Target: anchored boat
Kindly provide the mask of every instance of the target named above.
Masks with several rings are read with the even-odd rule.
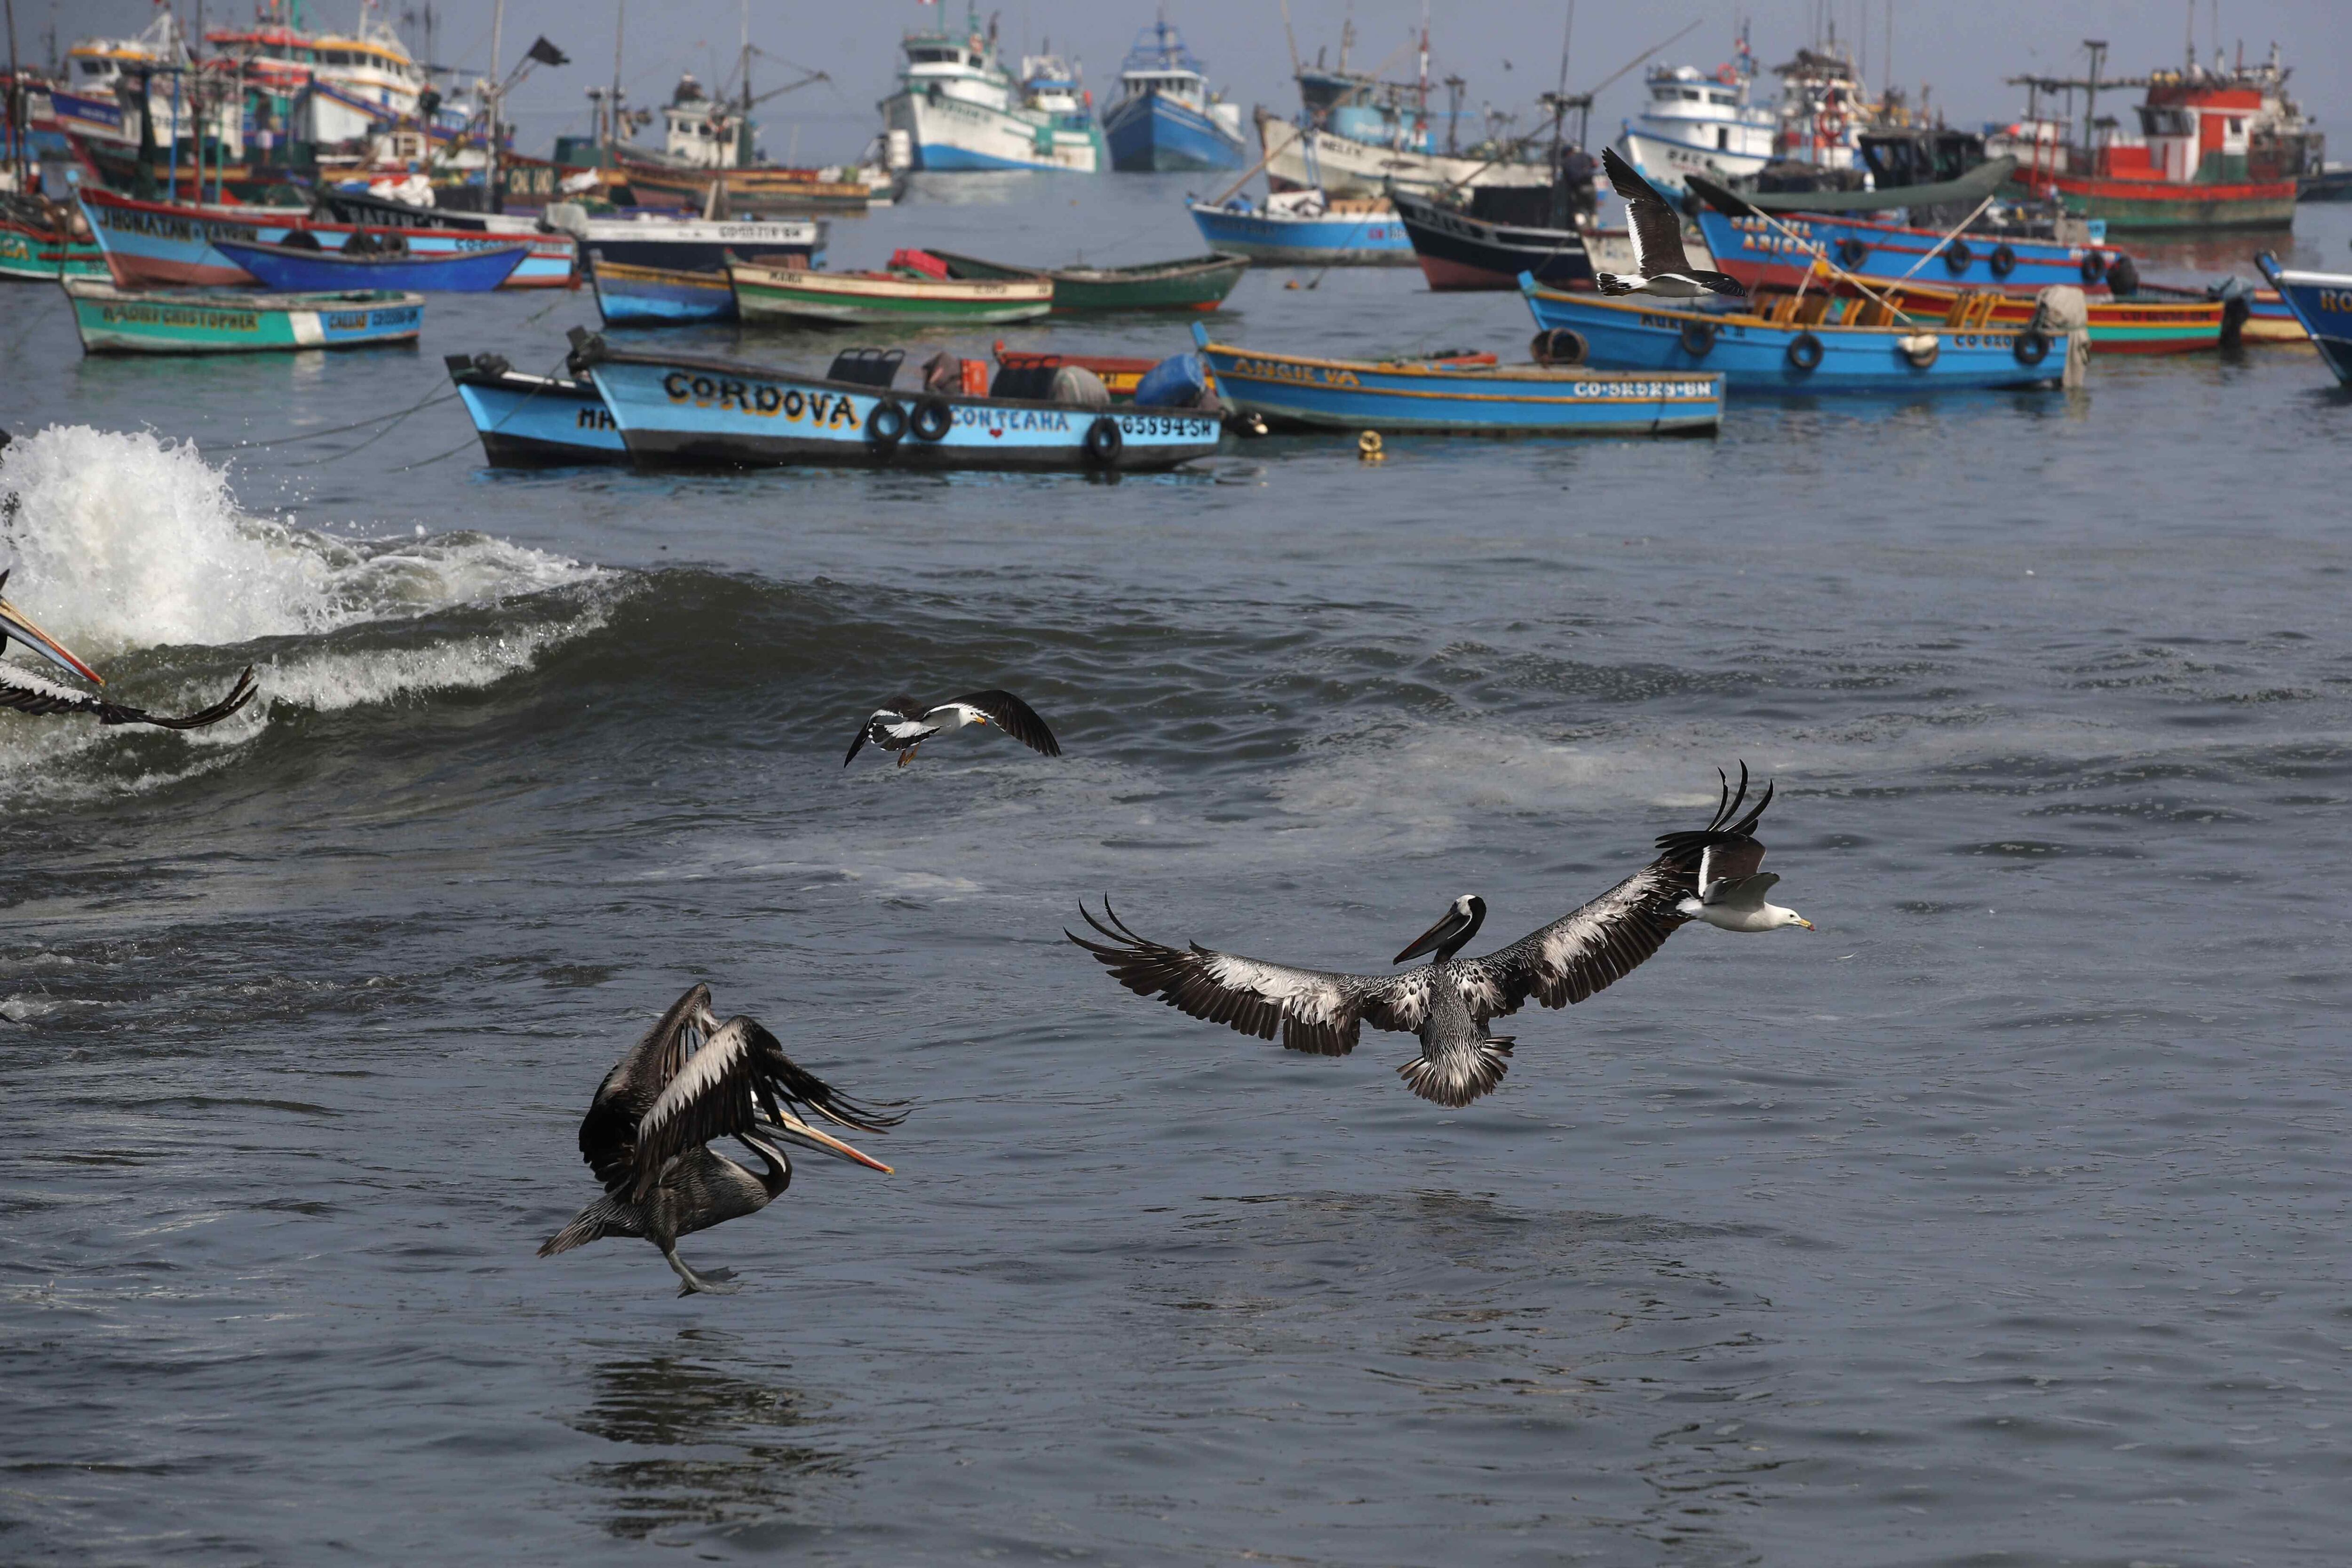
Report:
[[[1327,429],[1499,435],[1642,435],[1712,432],[1721,420],[1725,378],[1719,372],[1627,373],[1538,365],[1475,364],[1439,360],[1372,362],[1329,360],[1215,344],[1197,323],[1193,339],[1209,365],[1217,395],[1228,410],[1261,416],[1270,425]]]
[[[1215,253],[1172,261],[1106,268],[1077,267],[1045,268],[1013,266],[933,249],[926,253],[944,264],[949,278],[960,279],[1043,279],[1053,284],[1052,310],[1055,314],[1172,310],[1213,311],[1219,308],[1251,262],[1245,256]]]
[[[420,294],[389,290],[285,294],[232,290],[174,289],[129,290],[98,279],[67,278],[62,284],[73,306],[77,327],[86,353],[202,353],[287,351],[372,345],[415,340],[421,328],[424,300]]]
[[[1385,198],[1328,198],[1319,190],[1273,194],[1262,209],[1237,196],[1220,205],[1189,200],[1187,205],[1204,239],[1217,251],[1242,256],[1257,264],[1312,266],[1353,265],[1413,266],[1416,256],[1394,206]]]
[[[323,250],[340,251],[362,233],[378,244],[397,237],[413,256],[466,254],[506,247],[514,237],[488,231],[320,223],[299,209],[142,201],[84,185],[79,198],[116,282],[126,285],[233,286],[254,282],[253,276],[221,252],[214,241],[224,238],[252,244],[280,244],[298,230],[314,237]],[[529,239],[530,252],[507,278],[505,288],[566,287],[573,281],[577,245],[569,236],[543,235]]]
[[[1514,289],[1520,273],[1531,273],[1547,285],[1559,287],[1590,286],[1595,271],[1583,232],[1573,228],[1503,221],[1492,209],[1518,203],[1549,215],[1555,204],[1550,187],[1493,187],[1474,191],[1467,210],[1399,191],[1391,200],[1432,291]]]
[[[2333,274],[2281,268],[2273,254],[2266,251],[2256,256],[2256,264],[2305,328],[2322,358],[2339,381],[2352,386],[2352,274]]]
[[[498,466],[537,467],[626,463],[627,454],[614,421],[593,385],[584,380],[517,373],[501,355],[486,354],[446,356],[445,363],[480,437],[488,461]]]
[[[487,292],[499,289],[531,252],[529,243],[504,244],[478,251],[417,255],[398,249],[352,254],[356,247],[331,252],[311,245],[249,243],[223,237],[212,242],[221,254],[268,289],[289,291],[382,288],[432,292]]]
[[[856,351],[838,356],[825,376],[720,360],[620,353],[583,333],[574,353],[611,411],[633,460],[653,466],[761,467],[807,464],[908,468],[1133,471],[1168,468],[1215,453],[1223,428],[1214,414],[893,391],[899,354]]]
[[[734,321],[739,318],[733,287],[726,271],[677,270],[612,262],[592,253],[587,270],[603,320],[607,326],[658,326]]]
[[[1238,107],[1209,92],[1201,64],[1163,16],[1150,27],[1142,30],[1121,68],[1122,98],[1105,113],[1103,128],[1114,169],[1124,172],[1201,171],[1240,168],[1247,159]]]
[[[1043,317],[1053,309],[1055,286],[1049,279],[963,280],[929,277],[905,268],[885,272],[828,272],[770,267],[738,261],[729,267],[740,316],[744,321],[792,321],[849,324],[958,322],[982,324],[1006,323]]]

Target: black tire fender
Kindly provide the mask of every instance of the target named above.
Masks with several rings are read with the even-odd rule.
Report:
[[[1589,351],[1588,340],[1572,329],[1552,328],[1537,332],[1531,344],[1530,356],[1537,364],[1549,366],[1573,366],[1584,363]]]
[[[1943,259],[1948,272],[1956,276],[1966,271],[1975,259],[1975,254],[1966,242],[1956,237],[1945,250]]]
[[[2050,351],[2053,341],[2050,336],[2037,329],[2029,329],[2017,334],[2013,342],[2013,355],[2021,365],[2032,366],[2041,363]]]
[[[908,422],[906,408],[894,398],[885,397],[877,403],[867,417],[866,432],[867,440],[876,446],[887,448],[894,447],[906,436]]]
[[[1714,347],[1717,335],[1717,328],[1715,322],[1696,320],[1685,320],[1680,328],[1680,342],[1685,352],[1696,360],[1704,360]]]
[[[1870,247],[1857,237],[1849,235],[1841,238],[1835,246],[1836,258],[1840,265],[1849,270],[1858,269],[1870,255]]]
[[[953,426],[953,411],[944,398],[929,395],[918,402],[907,426],[917,438],[927,443],[935,443],[945,438]]]
[[[2011,247],[2004,242],[1995,247],[1989,258],[1989,264],[1993,274],[1998,279],[2005,279],[2013,272],[2017,264],[2017,257]]]
[[[2095,248],[2086,250],[2080,261],[2078,270],[2083,282],[2087,285],[2096,285],[2106,276],[2109,265],[2105,253]]]
[[[1115,466],[1123,449],[1123,434],[1117,420],[1108,415],[1097,417],[1087,430],[1084,439],[1085,451],[1088,459],[1097,466],[1108,468]]]
[[[1809,331],[1800,332],[1789,344],[1786,354],[1789,363],[1801,373],[1809,373],[1818,367],[1823,359],[1825,351],[1822,341],[1814,334]]]

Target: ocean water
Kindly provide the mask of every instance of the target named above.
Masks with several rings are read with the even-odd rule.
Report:
[[[263,695],[234,721],[187,736],[0,714],[0,1561],[116,1563],[696,1561],[1726,1564],[2325,1563],[2352,1533],[2347,920],[2352,716],[2344,455],[2352,406],[2306,350],[2096,364],[2084,393],[1737,405],[1716,439],[1542,444],[1402,438],[1371,468],[1344,441],[1275,438],[1160,479],[488,471],[438,356],[490,348],[540,369],[594,309],[584,294],[434,300],[422,349],[205,363],[82,360],[56,294],[0,292],[8,594],[144,705],[202,704],[253,664]],[[1496,943],[1558,916],[1637,866],[1742,761],[1780,787],[1762,835],[1811,934],[1691,931],[1583,1005],[1523,1013],[1502,1089],[1460,1112],[1414,1100],[1392,1075],[1414,1042],[1374,1032],[1347,1058],[1295,1056],[1129,995],[1061,936],[1103,894],[1144,933],[1370,973],[1465,889],[1484,894]],[[744,1288],[688,1300],[642,1242],[532,1256],[595,1188],[572,1140],[596,1081],[652,1016],[697,978],[851,1093],[914,1101],[877,1173],[806,1159],[783,1200],[681,1247]],[[923,240],[1020,260],[1188,254],[1181,181],[967,181],[835,230],[836,266]],[[1516,298],[1427,295],[1415,272],[1255,273],[1215,330],[1248,342],[1335,353],[1525,344]],[[1004,685],[1048,716],[1065,757],[967,732],[902,770],[840,753],[877,700]],[[1181,344],[1181,324],[1007,331],[1005,337],[1140,353]],[[2307,208],[2295,242],[2307,264],[2350,264],[2351,214]],[[709,332],[705,347],[805,363],[846,339]],[[2236,241],[2174,257],[2184,276],[2230,266]]]

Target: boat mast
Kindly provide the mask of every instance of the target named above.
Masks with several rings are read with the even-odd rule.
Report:
[[[15,167],[18,194],[23,194],[26,182],[29,176],[29,165],[25,148],[25,115],[23,111],[24,91],[18,58],[13,0],[6,0],[5,8],[9,51],[10,83],[5,113],[10,143],[10,163]]]
[[[503,204],[500,184],[499,121],[502,94],[499,88],[499,71],[501,50],[505,0],[496,0],[490,50],[489,71],[484,81],[488,118],[486,179],[488,183],[486,193],[491,213],[503,212]]]
[[[625,0],[616,0],[615,41],[612,88],[607,102],[606,133],[605,143],[608,150],[621,140],[620,123],[620,108],[622,89],[623,47]]]

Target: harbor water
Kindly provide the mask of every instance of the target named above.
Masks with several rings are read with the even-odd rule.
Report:
[[[417,348],[204,361],[82,359],[57,289],[0,292],[8,595],[145,707],[199,707],[255,665],[262,696],[230,722],[186,735],[1,714],[0,1560],[105,1563],[730,1562],[1429,1564],[2325,1563],[2352,1533],[2352,1200],[2347,817],[2352,782],[2346,396],[2305,349],[2095,363],[2085,391],[1734,404],[1716,438],[1539,443],[1395,437],[1372,466],[1343,437],[1250,441],[1189,472],[1148,478],[489,471],[441,368],[451,352],[553,369],[587,293],[434,297]],[[1590,1002],[1510,1019],[1518,1047],[1497,1093],[1447,1111],[1398,1083],[1412,1038],[1370,1031],[1349,1058],[1297,1056],[1128,994],[1062,935],[1102,895],[1143,934],[1372,973],[1465,890],[1490,907],[1482,949],[1553,920],[1643,862],[1655,834],[1701,825],[1740,761],[1779,786],[1762,829],[1784,900],[1819,926],[1752,938],[1695,927]],[[851,1094],[913,1102],[876,1173],[808,1158],[773,1208],[682,1243],[741,1292],[689,1298],[642,1242],[533,1253],[595,1190],[574,1134],[605,1068],[695,979]],[[1016,262],[1192,255],[1181,178],[975,178],[833,227],[836,268],[919,242]],[[1213,331],[1297,353],[1523,353],[1533,327],[1516,295],[1431,295],[1411,270],[1255,271]],[[1054,724],[1062,759],[967,730],[901,769],[842,752],[880,700],[1016,690]],[[646,339],[813,368],[862,335],[712,330]],[[1177,353],[1181,321],[1007,328],[1010,346]],[[2294,243],[2305,266],[2351,264],[2352,211],[2305,207]],[[2237,238],[2177,258],[2180,277],[2252,267]],[[989,335],[895,339],[982,355]]]

